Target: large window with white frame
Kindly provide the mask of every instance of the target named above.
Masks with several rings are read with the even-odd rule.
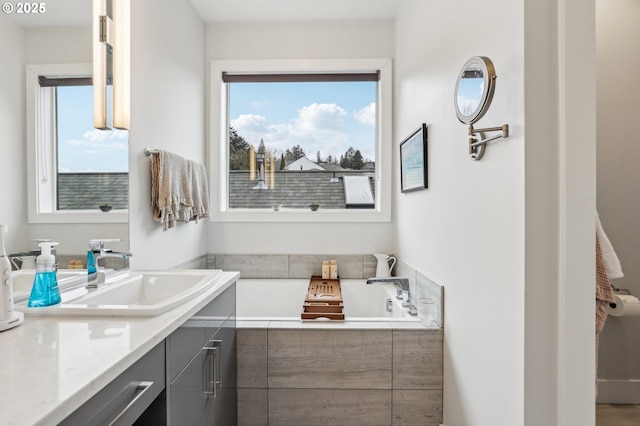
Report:
[[[128,221],[128,132],[119,130],[98,130],[93,128],[93,93],[89,64],[72,65],[55,65],[31,66],[27,67],[28,149],[29,198],[29,221],[33,223],[115,223]],[[111,208],[106,212],[100,210],[100,205],[107,205]]]
[[[220,173],[212,176],[214,219],[233,221],[389,221],[391,177],[391,64],[389,59],[366,59],[362,60],[256,61],[212,61],[212,136],[211,163]]]

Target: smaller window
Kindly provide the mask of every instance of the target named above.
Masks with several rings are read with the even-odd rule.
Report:
[[[128,214],[128,133],[120,130],[102,131],[93,128],[93,92],[90,77],[83,73],[84,66],[63,66],[63,71],[57,66],[28,66],[29,91],[28,102],[28,129],[38,129],[28,133],[28,168],[30,189],[29,206],[29,219],[31,223],[104,222],[126,222]],[[102,213],[99,207],[107,203],[113,208],[109,214]]]

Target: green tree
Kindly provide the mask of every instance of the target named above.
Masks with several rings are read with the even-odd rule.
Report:
[[[363,157],[360,151],[356,150],[351,160],[351,168],[355,170],[362,170],[364,165],[364,162]]]
[[[256,152],[256,153],[263,154],[267,154],[267,151],[263,140],[261,137],[260,143]]]
[[[285,153],[285,159],[290,162],[292,162],[300,158],[305,157],[306,157],[306,155],[302,147],[298,144],[291,148],[292,149],[287,149]]]
[[[345,154],[341,156],[340,162],[340,166],[346,169],[359,170],[363,168],[364,164],[364,160],[362,155],[360,151],[350,147],[345,153]]]
[[[237,132],[234,128],[230,126],[229,131],[229,166],[230,170],[248,170],[249,153],[248,155],[249,147],[249,143],[241,136]]]

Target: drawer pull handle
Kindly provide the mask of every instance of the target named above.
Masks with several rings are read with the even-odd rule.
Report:
[[[205,359],[205,374],[203,374],[203,388],[202,393],[210,399],[217,399],[217,389],[222,387],[222,381],[220,365],[221,359],[219,351],[221,349],[222,341],[220,340],[212,340],[209,342],[213,345],[202,348],[207,351],[207,356],[209,360],[208,364]]]
[[[130,408],[134,406],[139,399],[144,395],[144,393],[152,387],[153,383],[152,381],[142,381],[137,384],[135,388],[135,392],[134,397],[126,406],[109,424],[109,426],[115,425],[127,412]]]

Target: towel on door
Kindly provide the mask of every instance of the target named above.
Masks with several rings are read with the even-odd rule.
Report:
[[[596,213],[596,233],[600,246],[602,252],[602,256],[607,275],[609,279],[622,278],[624,275],[622,271],[620,262],[609,240],[604,231],[597,212]]]

